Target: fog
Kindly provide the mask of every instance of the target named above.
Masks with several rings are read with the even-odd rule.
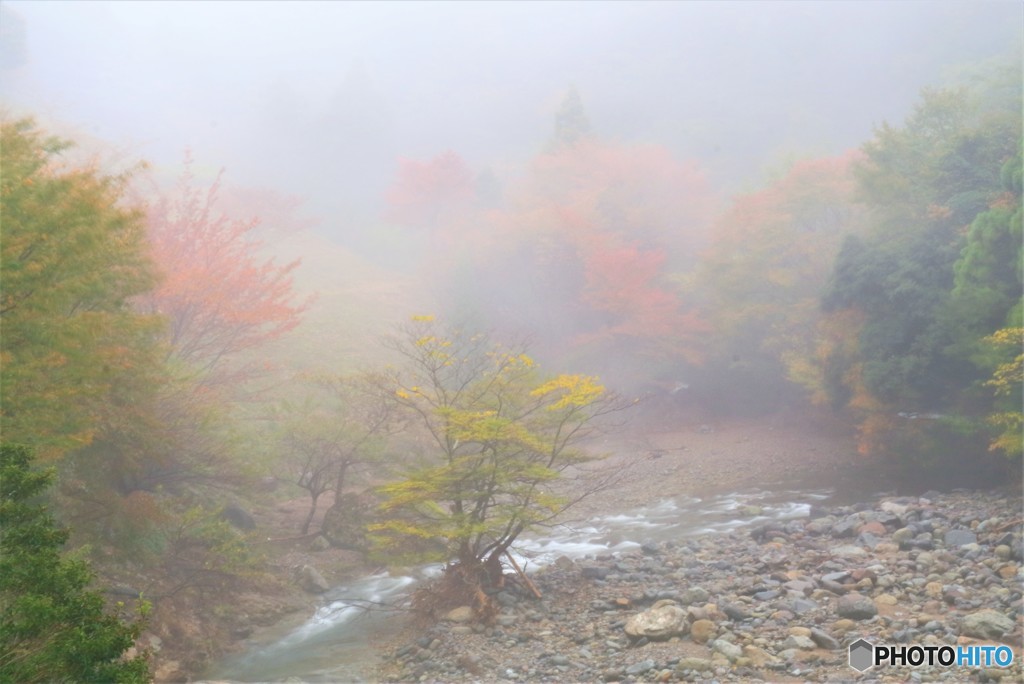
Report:
[[[555,116],[571,88],[578,93],[593,136],[617,151],[590,160],[609,169],[601,184],[627,189],[600,210],[601,237],[576,240],[598,240],[590,262],[613,256],[655,272],[658,258],[681,279],[693,269],[714,220],[737,192],[753,191],[800,159],[839,156],[862,145],[881,123],[903,121],[924,88],[968,82],[980,63],[1020,54],[1022,10],[1017,2],[666,2],[596,3],[288,2],[23,2],[3,1],[3,105],[15,115],[30,114],[62,134],[113,149],[122,160],[145,159],[160,179],[178,175],[186,148],[204,179],[223,169],[238,215],[314,225],[315,234],[354,259],[294,239],[273,245],[282,258],[303,258],[299,287],[323,295],[308,317],[331,328],[350,352],[361,343],[338,329],[342,307],[354,327],[383,327],[421,305],[420,292],[449,300],[460,315],[493,308],[485,324],[497,322],[550,348],[578,344],[622,312],[578,314],[580,296],[592,303],[612,291],[580,263],[553,276],[521,237],[537,211],[583,210],[589,189],[560,186],[558,173],[531,165],[552,141]],[[445,154],[507,213],[503,219],[468,212],[458,198],[435,197],[430,228],[395,225],[394,189],[424,164]],[[531,312],[524,302],[548,298],[542,286],[572,291],[575,298]],[[298,197],[301,217],[287,217],[259,198]],[[445,283],[416,286],[398,272],[445,274]],[[293,358],[323,353],[301,334],[290,342]],[[363,298],[368,280],[389,283],[387,291],[352,307],[341,302]],[[561,354],[560,362],[605,371],[595,357],[581,359]],[[504,244],[476,244],[483,235],[506,236]]]
[[[204,165],[226,166],[233,182],[264,186],[305,196],[318,209],[368,212],[394,174],[397,157],[423,158],[454,149],[473,166],[503,169],[536,153],[549,135],[555,110],[570,84],[579,89],[595,132],[606,137],[663,144],[682,158],[697,157],[717,184],[731,190],[756,181],[766,169],[793,154],[834,154],[861,143],[877,123],[902,119],[922,86],[954,79],[961,65],[1019,48],[1021,9],[1017,2],[739,2],[619,3],[29,2],[5,1],[3,95],[8,106],[65,122],[158,164],[177,164],[186,145]]]
[[[45,645],[0,663],[0,681],[91,681],[88,658],[136,668],[119,650],[135,639],[101,635],[83,656],[76,613],[51,634],[46,605],[100,605],[47,592],[24,601],[17,592],[84,571],[53,569],[61,534],[48,532],[29,473],[30,453],[60,474],[49,505],[73,530],[69,545],[96,563],[110,595],[155,606],[137,652],[153,653],[153,681],[267,679],[266,661],[280,678],[335,682],[399,643],[349,619],[355,605],[404,600],[412,575],[440,577],[413,601],[432,620],[454,609],[516,632],[464,629],[473,655],[430,673],[436,659],[455,658],[445,627],[396,652],[385,678],[604,680],[688,678],[690,666],[629,664],[650,655],[622,617],[698,578],[716,592],[681,604],[716,603],[712,634],[736,633],[706,666],[733,679],[763,672],[825,682],[849,675],[838,638],[1019,638],[1020,499],[976,494],[810,511],[831,492],[846,498],[1021,482],[1021,271],[1023,2],[998,2],[116,2],[0,0],[0,123],[2,127],[0,470],[15,473],[13,556],[26,570],[0,586],[20,643]],[[560,554],[543,597],[514,561],[527,546]],[[895,593],[912,631],[875,618],[880,591]],[[943,594],[949,613],[934,630],[934,573],[967,579]],[[216,669],[225,652],[259,652],[245,676]],[[824,631],[799,643],[790,625],[811,620]],[[295,632],[294,609],[323,606]],[[588,530],[563,535],[567,511]],[[76,670],[29,670],[59,664],[50,646]],[[865,620],[848,634],[831,617]],[[526,583],[505,584],[505,559]],[[554,608],[523,613],[534,597]],[[855,574],[888,563],[876,579]],[[868,602],[847,614],[842,598]],[[572,567],[584,552],[599,565]],[[730,528],[742,535],[699,539]]]

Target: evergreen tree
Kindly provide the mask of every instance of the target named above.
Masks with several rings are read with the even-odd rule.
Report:
[[[32,451],[23,445],[1,445],[0,450],[0,682],[27,684],[34,682],[148,682],[150,678],[147,659],[144,655],[126,658],[124,654],[141,632],[142,622],[125,622],[121,604],[115,613],[106,613],[102,595],[86,588],[95,576],[85,562],[62,555],[61,551],[69,532],[57,526],[44,505],[37,502],[40,494],[52,483],[53,470],[31,470]]]
[[[590,123],[585,111],[579,94],[575,87],[570,87],[556,115],[554,135],[549,145],[552,152],[567,147],[573,147],[581,140],[589,136],[590,132]]]

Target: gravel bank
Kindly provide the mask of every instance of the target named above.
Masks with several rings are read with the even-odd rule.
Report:
[[[533,576],[544,597],[538,601],[512,589],[497,595],[503,609],[491,626],[464,624],[458,612],[405,636],[390,653],[378,677],[392,681],[451,682],[463,681],[584,682],[721,681],[1021,681],[1022,588],[1021,501],[1017,495],[988,492],[928,493],[921,497],[886,498],[866,504],[813,510],[810,518],[766,524],[749,530],[646,545],[639,549],[574,561],[564,558]],[[860,674],[847,665],[847,645],[861,637],[871,642],[931,645],[1002,644],[1012,647],[1016,659],[1012,668],[878,668]]]

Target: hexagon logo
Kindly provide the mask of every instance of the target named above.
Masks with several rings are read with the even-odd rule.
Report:
[[[861,638],[853,642],[849,646],[849,666],[860,672],[865,671],[873,666],[873,647],[871,643]]]

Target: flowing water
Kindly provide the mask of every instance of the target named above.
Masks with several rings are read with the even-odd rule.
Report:
[[[323,605],[299,627],[292,627],[220,665],[207,674],[213,679],[247,682],[280,681],[329,682],[365,680],[377,661],[376,646],[400,628],[403,617],[399,614],[363,609],[370,603],[396,603],[408,596],[412,585],[440,572],[439,566],[424,566],[403,577],[377,573],[338,587],[326,594]],[[658,542],[721,532],[774,520],[808,517],[811,505],[835,498],[832,489],[810,489],[786,491],[747,490],[704,498],[680,497],[620,514],[592,518],[581,524],[556,526],[546,534],[520,540],[515,549],[517,560],[529,573],[563,556],[574,558],[633,549],[647,542]]]

